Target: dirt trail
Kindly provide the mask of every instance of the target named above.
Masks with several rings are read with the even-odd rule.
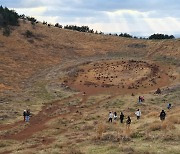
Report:
[[[77,111],[78,110],[82,110],[82,104],[87,102],[88,97],[89,97],[94,95],[98,93],[97,86],[95,89],[91,88],[88,88],[86,85],[85,89],[79,91],[86,92],[86,95],[82,95],[82,93],[77,94],[73,96],[60,101],[58,101],[45,105],[39,113],[31,118],[29,123],[26,123],[22,121],[19,121],[9,125],[6,125],[0,126],[0,132],[5,131],[0,137],[1,140],[5,140],[10,139],[20,141],[27,139],[31,137],[38,132],[39,132],[48,128],[47,123],[48,122],[53,119],[60,117],[68,117],[69,113],[72,113]],[[120,95],[121,91],[123,91],[130,94],[135,91],[137,92],[141,92],[142,88],[129,90],[121,89],[113,90],[113,88],[109,88],[107,91],[108,93],[111,92],[111,97],[99,101],[95,104],[90,106],[87,108],[83,108],[83,112],[89,111],[94,109],[95,108],[101,103],[107,100],[110,100]],[[143,88],[143,91],[148,91],[153,90],[160,86],[164,86],[170,84],[169,80],[169,76],[164,73],[161,72],[161,78],[165,79],[163,80],[159,80],[158,84],[146,89],[146,90]],[[68,105],[68,102],[77,98],[82,100],[76,105]],[[75,89],[79,89],[76,86]],[[9,131],[11,132],[9,134],[8,130]],[[101,92],[102,88],[100,88]]]
[[[58,117],[59,116],[64,116],[68,113],[66,113],[59,115],[52,115],[54,112],[65,106],[67,102],[73,99],[78,98],[82,95],[79,95],[79,94],[72,97],[65,99],[61,101],[57,101],[51,104],[49,104],[43,107],[41,111],[36,115],[32,117],[31,118],[29,124],[29,125],[19,132],[15,134],[8,134],[0,136],[0,139],[7,139],[22,140],[27,139],[33,135],[34,134],[47,128],[47,126],[45,125],[48,121]],[[20,121],[10,125],[5,125],[0,127],[0,131],[12,129],[14,129],[17,127],[25,126],[25,123],[22,121]],[[73,112],[76,108],[69,107],[65,107],[68,108]],[[81,102],[81,103],[85,102],[87,98],[85,97],[84,97]]]
[[[28,126],[23,129],[19,132],[18,133],[1,135],[0,138],[2,140],[12,139],[13,140],[22,141],[29,138],[35,134],[36,133],[48,128],[48,126],[46,126],[46,123],[51,120],[60,117],[65,117],[69,115],[69,113],[58,114],[58,115],[56,114],[52,115],[61,108],[65,108],[67,112],[68,110],[72,113],[78,111],[76,110],[81,110],[81,105],[87,101],[88,97],[90,97],[90,95],[83,95],[79,94],[72,97],[65,99],[64,100],[55,102],[51,104],[49,104],[43,107],[41,111],[36,115],[31,118]],[[14,129],[17,127],[23,126],[26,124],[22,121],[21,121],[14,123],[15,124],[1,126],[0,131],[12,129]],[[76,106],[65,106],[67,102],[72,100],[76,98],[82,98],[81,102]],[[88,110],[90,110],[94,108],[102,102],[106,100],[107,100],[107,98],[104,99],[99,101],[94,105],[89,107]],[[118,95],[115,95],[108,98],[109,99],[111,99],[117,96]],[[82,111],[86,110],[88,109],[85,109]],[[50,116],[51,115],[53,116]]]

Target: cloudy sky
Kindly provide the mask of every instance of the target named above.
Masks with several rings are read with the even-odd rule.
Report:
[[[63,25],[70,24],[83,25],[87,25],[91,28],[95,30],[102,31],[106,33],[115,33],[126,32],[133,35],[140,36],[147,36],[156,33],[172,34],[176,36],[180,36],[180,0],[0,0],[0,5],[6,6],[11,9],[13,9],[20,14],[24,14],[28,16],[32,16],[41,21],[46,21],[53,24],[57,23],[57,22]]]

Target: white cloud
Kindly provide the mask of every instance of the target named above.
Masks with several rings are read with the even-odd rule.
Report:
[[[54,24],[58,22],[63,25],[70,24],[83,25],[87,25],[95,30],[114,33],[125,32],[133,34],[144,35],[149,35],[153,33],[164,33],[171,34],[180,33],[180,9],[179,0],[122,0],[84,0],[22,0],[7,0],[2,2],[4,5],[7,4],[7,7],[12,6],[11,8],[15,9],[19,14],[24,14],[28,16],[33,16],[41,21],[45,20],[46,21]]]
[[[35,16],[33,17],[38,16],[40,16],[44,14],[47,10],[47,7],[43,6],[45,7],[41,7],[29,8],[18,8],[17,7],[16,12],[20,14],[24,14],[30,16]]]

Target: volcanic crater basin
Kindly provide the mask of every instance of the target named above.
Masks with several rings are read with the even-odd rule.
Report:
[[[102,60],[97,62],[88,62],[85,64],[78,66],[75,71],[71,72],[63,82],[73,89],[90,94],[103,93],[101,92],[114,93],[124,94],[131,93],[137,93],[141,92],[142,93],[157,89],[158,88],[166,86],[171,83],[171,79],[169,74],[167,72],[172,68],[166,68],[157,64],[144,61],[128,60],[124,61],[116,60]]]

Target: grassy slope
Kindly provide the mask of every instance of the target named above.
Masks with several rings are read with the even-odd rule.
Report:
[[[71,31],[57,28],[50,27],[40,24],[33,27],[27,23],[21,23],[21,26],[16,28],[15,29],[10,37],[5,37],[0,34],[0,53],[1,51],[0,58],[1,63],[0,65],[2,77],[0,83],[3,90],[3,86],[9,88],[18,88],[22,84],[22,80],[24,80],[30,77],[38,71],[52,66],[58,64],[67,59],[71,59],[83,56],[87,56],[99,54],[103,54],[108,53],[115,56],[129,56],[136,57],[141,56],[150,58],[157,54],[156,59],[161,60],[166,59],[170,61],[176,61],[174,60],[180,57],[180,40],[173,40],[151,41],[131,39],[109,36],[98,35]],[[22,34],[27,30],[31,30],[36,37],[30,38],[25,38]],[[133,44],[144,45],[146,46],[144,47],[137,46]],[[113,54],[112,52],[119,52]]]
[[[43,131],[36,134],[30,139],[22,141],[18,141],[8,140],[0,142],[0,151],[13,151],[13,153],[38,153],[66,153],[120,153],[178,153],[179,149],[178,144],[180,136],[179,131],[180,130],[178,116],[179,118],[179,88],[175,88],[172,93],[168,91],[160,96],[149,94],[145,95],[146,101],[144,105],[140,106],[136,104],[137,96],[133,97],[128,95],[124,96],[118,96],[111,98],[105,95],[92,96],[88,99],[86,104],[82,104],[78,108],[82,114],[76,113],[72,113],[68,116],[58,118],[48,122],[49,129]],[[16,114],[17,119],[12,119],[12,121],[21,119],[21,112],[28,104],[35,115],[40,110],[43,103],[50,102],[57,98],[52,94],[48,84],[52,78],[49,79],[47,74],[53,69],[60,65],[73,65],[72,60],[77,60],[81,57],[88,60],[91,57],[105,55],[108,57],[119,58],[120,57],[163,61],[166,64],[174,64],[179,67],[180,49],[180,40],[174,40],[153,41],[145,40],[140,40],[91,34],[77,32],[60,29],[39,24],[34,27],[27,23],[21,23],[21,26],[16,28],[10,37],[5,37],[0,34],[0,92],[2,100],[0,104],[1,115],[5,115],[10,111],[8,115],[12,115]],[[110,110],[119,112],[122,109],[126,115],[132,115],[132,125],[130,131],[125,131],[125,127],[116,122],[112,124],[107,123],[107,115]],[[172,102],[175,108],[168,112],[168,117],[173,116],[170,120],[168,118],[165,124],[161,124],[158,117],[159,111],[167,105],[163,100]],[[142,119],[138,123],[133,113],[137,108],[141,108],[143,115]],[[73,94],[69,91],[60,90],[58,99],[63,99],[63,97],[68,97]],[[30,38],[25,38],[22,34],[27,30],[31,30],[36,37]],[[81,98],[73,100],[70,104],[78,104]],[[98,138],[98,133],[102,128],[103,134],[100,140]],[[15,130],[11,130],[0,133],[10,133]],[[147,46],[143,47],[138,46],[143,44]],[[3,124],[7,122],[5,117]],[[64,110],[68,112],[67,107]],[[52,138],[54,142],[50,143]]]

